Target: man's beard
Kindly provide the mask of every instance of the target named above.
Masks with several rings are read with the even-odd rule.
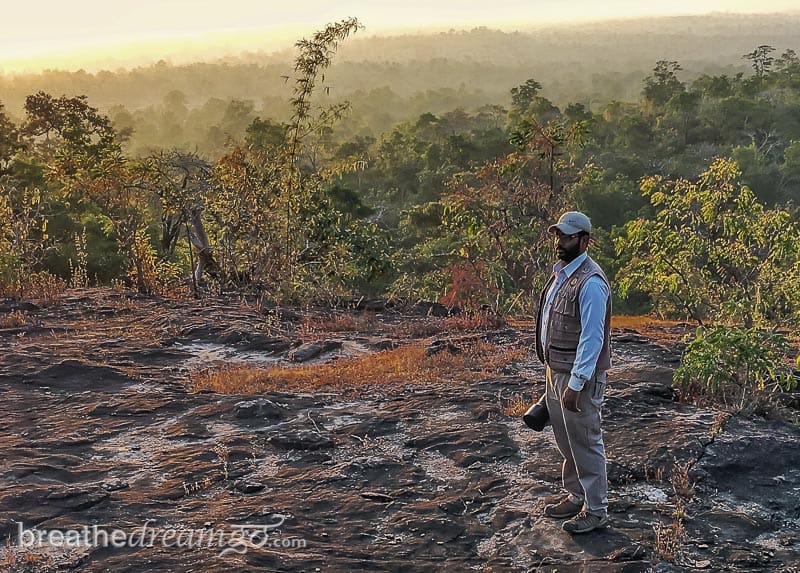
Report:
[[[580,252],[580,242],[576,242],[573,247],[569,248],[565,248],[561,247],[557,248],[557,255],[559,259],[567,263],[572,261],[579,256]]]

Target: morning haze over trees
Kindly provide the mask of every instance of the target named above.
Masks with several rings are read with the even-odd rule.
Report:
[[[615,280],[615,307],[622,312],[653,312],[701,324],[676,378],[687,392],[742,405],[752,394],[795,384],[790,371],[791,334],[800,320],[800,56],[800,17],[715,15],[510,33],[484,29],[424,36],[365,38],[355,19],[339,21],[298,44],[294,54],[252,54],[221,62],[174,66],[162,61],[147,67],[98,73],[47,71],[36,75],[0,76],[0,286],[5,296],[46,296],[68,286],[120,284],[151,294],[243,292],[281,303],[331,303],[345,296],[394,296],[432,300],[469,310],[528,315],[553,260],[545,228],[567,207],[585,210],[597,228],[594,253]]]

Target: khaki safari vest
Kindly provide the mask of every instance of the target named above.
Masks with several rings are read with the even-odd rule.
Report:
[[[555,273],[550,277],[541,294],[536,326],[536,345],[537,355],[540,361],[547,364],[554,372],[570,373],[575,361],[582,328],[580,315],[579,294],[586,281],[593,276],[598,276],[610,287],[608,279],[597,263],[587,256],[585,260],[571,276],[565,280],[554,295],[548,323],[547,348],[542,348],[540,327],[547,293],[556,278]],[[606,302],[606,309],[603,345],[595,368],[595,372],[603,372],[609,369],[611,365],[610,327],[611,317],[611,301],[609,296]]]

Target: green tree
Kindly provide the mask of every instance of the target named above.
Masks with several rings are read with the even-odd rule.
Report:
[[[784,191],[785,196],[796,204],[800,204],[800,141],[793,141],[788,145],[784,151],[784,160],[780,167],[781,179],[782,177],[781,187]]]
[[[349,288],[371,289],[370,284],[379,285],[388,260],[386,235],[374,226],[358,219],[359,206],[343,206],[352,192],[346,187],[333,184],[344,168],[332,159],[336,151],[331,139],[332,127],[347,109],[346,101],[316,110],[311,104],[317,89],[324,86],[324,74],[339,43],[360,28],[356,19],[348,19],[330,25],[307,40],[299,41],[291,100],[292,118],[285,127],[267,120],[252,121],[246,131],[246,146],[236,145],[214,165],[212,173],[213,184],[208,194],[203,215],[208,224],[210,242],[226,280],[234,280],[241,286],[255,286],[285,300],[305,300],[342,294]]]
[[[24,147],[19,130],[6,114],[2,102],[0,102],[0,177],[7,173],[10,163],[18,151],[21,151]]]
[[[763,411],[772,393],[795,388],[797,384],[785,359],[790,350],[785,335],[756,328],[746,328],[714,325],[699,328],[688,344],[680,367],[675,371],[674,380],[684,396],[701,401],[714,401],[734,410],[748,413]]]
[[[540,83],[532,79],[528,79],[525,83],[512,89],[511,94],[512,103],[509,112],[509,125],[514,126],[521,121],[531,121],[543,124],[555,119],[560,115],[560,110],[547,99],[538,94],[542,87]]]
[[[800,249],[800,230],[789,212],[765,208],[750,189],[739,182],[740,172],[735,162],[729,159],[718,159],[694,183],[684,179],[671,181],[657,175],[644,180],[641,189],[656,211],[654,219],[637,219],[626,224],[626,235],[618,240],[617,249],[633,258],[618,274],[620,289],[624,293],[635,287],[649,293],[657,310],[690,317],[702,324],[708,321],[733,321],[743,323],[746,327],[776,324],[797,324],[800,318],[797,296],[792,293],[800,289],[797,272]]]
[[[760,45],[753,51],[742,56],[745,59],[750,60],[757,78],[762,78],[770,69],[775,59],[770,54],[776,50],[773,47],[768,45]]]
[[[664,106],[675,94],[685,91],[685,85],[677,78],[677,72],[683,69],[676,61],[661,60],[657,62],[652,75],[645,77],[645,86],[642,93],[645,100],[657,107]]]
[[[531,104],[532,104],[542,88],[542,84],[532,78],[527,80],[522,84],[511,89],[511,101],[512,111],[519,116],[523,115]]]
[[[135,255],[138,251],[133,249],[136,237],[148,228],[153,219],[153,197],[139,181],[140,173],[122,151],[121,143],[108,118],[89,104],[85,96],[55,98],[43,91],[26,98],[26,118],[22,126],[22,133],[27,137],[32,156],[45,168],[49,188],[43,199],[50,207],[60,210],[70,221],[63,229],[62,236],[56,238],[63,259],[65,248],[70,251],[74,234],[84,226],[91,227],[86,231],[97,231],[116,242],[118,252],[136,269],[135,276],[142,278],[142,261]],[[103,243],[90,236],[89,245],[96,247]],[[140,279],[137,287],[143,291],[148,289]],[[100,253],[90,253],[90,257],[95,260]]]

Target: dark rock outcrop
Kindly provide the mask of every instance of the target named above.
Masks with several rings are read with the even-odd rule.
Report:
[[[201,528],[282,522],[270,536],[288,545],[250,547],[240,554],[172,547],[80,548],[41,557],[42,570],[114,571],[229,571],[234,570],[496,572],[791,571],[800,565],[800,430],[786,423],[726,416],[676,402],[671,385],[673,348],[633,332],[620,333],[607,389],[604,420],[610,479],[610,526],[587,536],[571,537],[541,513],[546,501],[560,495],[561,462],[550,431],[534,432],[503,412],[507,402],[516,396],[527,402],[541,395],[543,371],[533,358],[520,362],[510,375],[492,377],[472,384],[440,383],[347,394],[320,390],[305,394],[275,392],[254,396],[187,392],[185,384],[193,349],[170,344],[189,336],[203,344],[221,344],[222,335],[230,348],[264,353],[274,362],[286,337],[254,328],[265,321],[260,308],[239,305],[196,307],[187,302],[117,297],[92,289],[64,299],[59,307],[32,308],[39,334],[0,336],[0,535],[14,543],[19,522],[44,529],[69,529],[97,523],[132,532],[148,519],[154,528]],[[673,564],[660,558],[653,529],[671,525],[679,514],[686,530]],[[342,333],[344,341],[361,352],[401,343],[387,331],[364,338]],[[504,330],[490,334],[493,341],[531,340],[532,332]],[[0,547],[0,572],[10,551],[19,564],[24,553]],[[78,328],[88,315],[98,320],[95,332]],[[97,315],[95,309],[130,311]],[[303,540],[305,547],[290,547],[290,540]]]

